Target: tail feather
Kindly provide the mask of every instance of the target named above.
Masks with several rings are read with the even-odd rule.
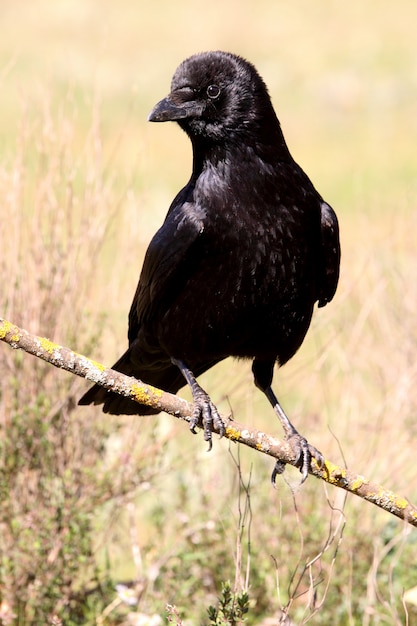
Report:
[[[169,362],[157,369],[144,369],[140,371],[132,362],[131,357],[131,352],[129,349],[111,368],[124,374],[137,378],[145,383],[164,390],[171,393],[176,393],[181,387],[185,385],[185,381],[181,373],[178,368]],[[114,392],[105,390],[102,386],[95,384],[82,396],[78,402],[79,405],[86,405],[93,404],[98,405],[103,404],[103,412],[118,415],[145,415],[156,414],[161,411],[138,403],[132,400]]]

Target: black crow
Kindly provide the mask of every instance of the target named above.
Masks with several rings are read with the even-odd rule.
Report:
[[[224,425],[211,399],[195,378],[228,356],[251,359],[255,385],[264,392],[281,421],[287,439],[295,451],[303,480],[307,477],[312,455],[321,466],[324,458],[295,429],[283,411],[271,387],[274,364],[284,365],[300,347],[310,324],[314,305],[324,306],[332,299],[338,283],[340,256],[338,222],[335,214],[291,156],[265,85],[254,66],[239,56],[224,52],[208,52],[191,56],[180,65],[173,76],[170,94],[153,107],[148,119],[155,122],[176,121],[191,139],[193,151],[193,166],[190,180],[174,199],[163,224],[150,242],[129,316],[129,347],[113,368],[174,394],[188,382],[192,392],[194,405],[191,430],[201,421],[205,438],[211,443],[213,425],[223,435]],[[102,404],[105,413],[142,415],[159,412],[95,385],[80,400],[80,404]]]

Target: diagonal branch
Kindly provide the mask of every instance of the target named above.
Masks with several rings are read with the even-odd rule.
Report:
[[[35,336],[0,317],[0,339],[15,349],[21,349],[53,365],[96,383],[110,390],[189,422],[192,414],[192,404],[178,397],[115,371],[42,337]],[[407,499],[345,468],[338,466],[327,460],[320,470],[313,458],[313,464],[310,470],[311,474],[364,499],[392,514],[417,527],[417,507],[413,506]],[[229,417],[222,417],[226,427],[225,437],[233,441],[241,443],[266,454],[284,463],[295,465],[296,460],[290,447],[285,441],[281,441],[264,432],[248,428]]]

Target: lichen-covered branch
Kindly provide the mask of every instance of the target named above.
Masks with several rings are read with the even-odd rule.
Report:
[[[87,379],[108,389],[142,403],[164,411],[178,418],[190,421],[192,412],[192,404],[180,398],[115,371],[42,337],[35,336],[0,317],[0,339],[15,349],[21,349],[55,366]],[[376,505],[390,513],[417,527],[417,508],[406,499],[379,485],[372,483],[365,478],[326,460],[321,470],[313,460],[311,474],[360,497]],[[248,428],[229,417],[223,417],[226,428],[225,438],[244,444],[268,455],[284,463],[295,465],[296,460],[290,446],[285,441],[281,441],[264,432]]]

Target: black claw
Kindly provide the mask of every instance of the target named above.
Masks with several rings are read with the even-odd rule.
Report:
[[[308,476],[311,465],[312,458],[314,457],[320,469],[324,466],[324,458],[321,452],[313,446],[309,444],[307,440],[296,432],[287,438],[293,450],[296,454],[295,466],[299,468],[302,476],[300,485],[304,483]]]
[[[190,422],[189,428],[192,434],[197,434],[196,428],[198,424],[198,419],[192,418],[192,420]]]
[[[274,486],[276,481],[277,476],[282,474],[285,470],[286,465],[284,462],[277,460],[274,467],[273,471],[271,475],[271,482]]]
[[[311,453],[314,457],[320,470],[324,467],[325,461],[325,459],[321,452],[315,448],[311,446],[309,447],[312,448]]]
[[[193,408],[193,414],[190,423],[190,429],[194,434],[196,426],[202,426],[204,434],[204,439],[209,442],[209,450],[211,450],[212,444],[212,432],[214,427],[218,431],[221,438],[225,433],[225,426],[215,406],[211,401],[209,396],[200,386],[197,382],[194,375],[191,370],[187,368],[183,361],[172,357],[171,362],[178,367],[189,385],[192,391],[194,407]]]
[[[192,418],[191,419],[189,427],[191,432],[194,434],[197,434],[196,428],[199,424],[201,420],[201,413],[200,408],[195,405],[194,405]]]
[[[214,424],[216,429],[219,433],[219,437],[221,438],[225,435],[226,429],[223,421],[218,413],[214,416]]]
[[[209,398],[202,397],[194,401],[194,409],[192,418],[190,422],[190,431],[194,434],[196,434],[196,426],[201,425],[203,429],[204,440],[209,442],[208,452],[212,449],[212,433],[214,427],[219,433],[221,438],[225,433],[225,426],[214,404],[210,400]]]
[[[310,464],[310,459],[305,459],[303,465],[300,469],[302,476],[300,483],[301,486],[304,483],[308,476]]]

